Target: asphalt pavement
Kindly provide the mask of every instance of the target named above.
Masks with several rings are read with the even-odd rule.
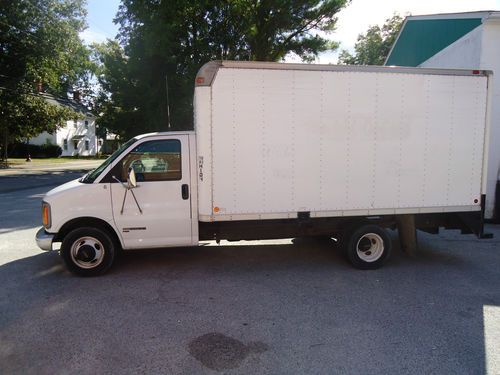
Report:
[[[7,374],[288,374],[500,374],[500,226],[490,225],[486,228],[496,236],[486,241],[450,230],[437,235],[419,234],[419,256],[411,260],[400,253],[395,234],[393,256],[384,268],[374,271],[356,271],[344,260],[334,242],[307,239],[226,243],[205,243],[199,247],[137,251],[125,253],[108,275],[96,278],[78,278],[66,271],[57,252],[44,253],[35,246],[34,235],[40,224],[40,200],[50,186],[26,187],[23,178],[17,180],[23,189],[0,192],[0,352],[0,374]],[[74,179],[74,173],[62,172],[46,183]],[[0,176],[0,185],[4,185],[5,177]]]
[[[68,161],[63,163],[37,162],[18,164],[6,169],[0,169],[0,193],[4,193],[13,192],[25,189],[29,189],[39,187],[53,187],[73,179],[79,178],[88,171],[95,168],[101,164],[103,160],[78,160]]]

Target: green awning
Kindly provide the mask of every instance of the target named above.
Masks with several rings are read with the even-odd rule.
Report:
[[[425,20],[413,19],[409,19],[404,26],[385,64],[386,65],[392,65],[416,67],[463,36],[468,33],[481,24],[481,18],[462,18],[458,19],[429,19]]]

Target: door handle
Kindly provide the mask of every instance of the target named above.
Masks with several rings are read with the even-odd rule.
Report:
[[[182,184],[181,188],[182,198],[182,199],[186,200],[189,199],[189,188],[188,184]]]

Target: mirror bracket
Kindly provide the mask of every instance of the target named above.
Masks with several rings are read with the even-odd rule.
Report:
[[[127,184],[124,183],[114,176],[111,177],[116,180],[118,182],[123,186],[125,190],[121,208],[120,213],[122,216],[124,211],[124,207],[128,191],[130,191],[133,197],[138,209],[141,215],[143,212],[137,200],[134,192],[133,189],[137,187],[136,179],[135,177],[135,173],[132,168],[130,168],[128,174],[127,180]]]

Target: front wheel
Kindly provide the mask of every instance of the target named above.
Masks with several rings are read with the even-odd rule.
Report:
[[[349,260],[354,267],[360,269],[376,269],[382,266],[390,256],[392,245],[391,239],[386,230],[381,227],[376,225],[369,224],[359,227],[350,233],[345,249]]]
[[[94,276],[102,274],[110,268],[114,260],[116,251],[114,242],[110,235],[105,231],[100,229],[89,227],[81,227],[73,230],[65,236],[61,246],[61,255],[66,265],[71,272],[81,276]]]

